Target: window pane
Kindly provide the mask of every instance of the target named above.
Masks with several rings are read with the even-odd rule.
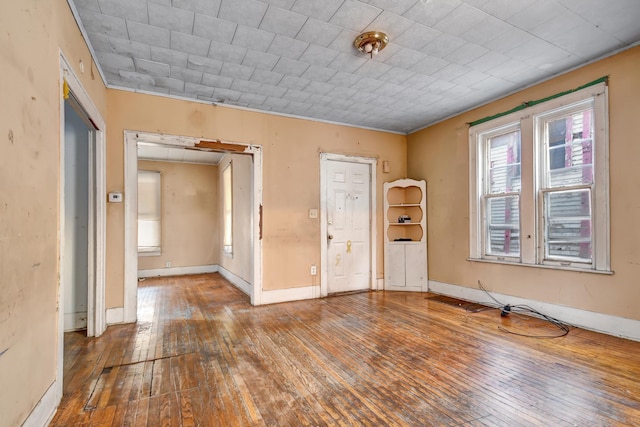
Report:
[[[520,130],[516,130],[505,134],[490,138],[488,141],[488,159],[489,163],[488,167],[489,175],[489,194],[496,194],[510,192],[519,192],[521,188]]]
[[[593,109],[588,109],[547,122],[545,127],[547,135],[547,175],[547,187],[558,187],[593,183],[593,132],[592,123]]]
[[[519,200],[519,196],[510,196],[506,197],[494,197],[486,199],[487,233],[486,251],[488,255],[507,256],[519,256],[520,252],[520,223]]]
[[[591,262],[592,256],[592,222],[591,189],[551,192],[546,193],[544,199],[546,216],[545,220],[546,230],[546,258],[553,259],[574,259],[586,262]]]

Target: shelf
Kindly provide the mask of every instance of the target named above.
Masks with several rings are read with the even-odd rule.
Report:
[[[410,238],[414,242],[422,242],[424,238],[423,228],[421,224],[402,224],[396,223],[394,224],[390,223],[386,233],[387,237],[387,241],[391,242],[398,238]]]
[[[410,223],[421,224],[423,217],[423,211],[420,205],[407,205],[403,206],[388,206],[386,214],[387,219],[390,224],[398,223],[398,218],[405,215],[408,215],[411,221]]]
[[[410,205],[421,207],[424,195],[420,187],[411,184],[404,187],[396,186],[389,188],[386,195],[388,206],[398,205],[402,207]]]
[[[412,225],[418,226],[422,225],[419,223],[391,223],[390,221],[389,225],[392,226],[410,226]]]
[[[421,204],[409,203],[405,203],[401,204],[391,204],[387,205],[391,208],[392,207],[421,207]]]

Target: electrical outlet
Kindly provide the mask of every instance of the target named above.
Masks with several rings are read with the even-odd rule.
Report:
[[[169,261],[167,261],[165,266],[166,268],[170,268],[171,266],[171,262]]]
[[[317,269],[316,265],[311,265],[310,269],[310,273],[313,277],[314,276],[317,274]]]

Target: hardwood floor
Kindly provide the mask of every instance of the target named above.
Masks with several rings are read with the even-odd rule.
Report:
[[[498,325],[531,335],[555,332],[540,320],[513,315],[502,318],[497,310],[473,313],[428,294],[381,292],[364,293],[252,308],[247,297],[217,274],[186,277],[147,279],[139,288],[138,323],[110,327],[102,337],[93,340],[78,333],[65,334],[64,395],[52,426],[193,426],[352,426],[591,426],[640,425],[640,344],[575,328],[564,338],[534,339],[504,333]]]

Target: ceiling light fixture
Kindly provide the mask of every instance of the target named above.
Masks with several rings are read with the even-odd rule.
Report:
[[[369,31],[361,34],[355,39],[354,44],[357,49],[361,52],[370,55],[372,59],[373,56],[378,54],[387,44],[389,40],[387,35],[385,33],[377,31]]]

